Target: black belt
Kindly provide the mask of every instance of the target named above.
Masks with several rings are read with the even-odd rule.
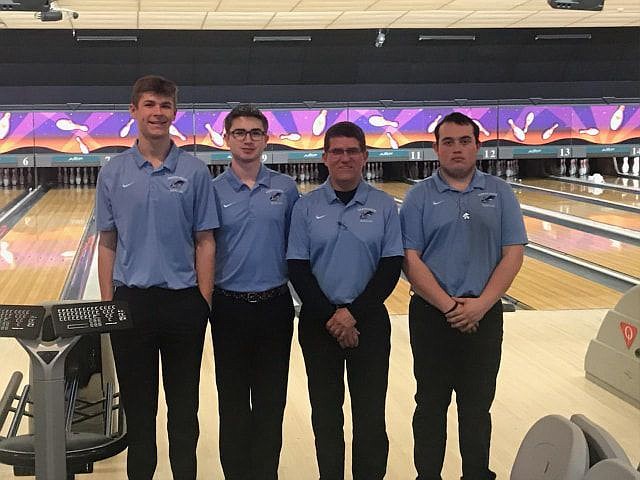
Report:
[[[213,293],[228,297],[245,301],[249,303],[258,303],[269,300],[289,292],[288,284],[284,284],[269,290],[258,292],[240,292],[227,290],[216,287]]]

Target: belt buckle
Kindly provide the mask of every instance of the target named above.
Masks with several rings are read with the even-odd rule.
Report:
[[[246,297],[246,301],[249,303],[258,303],[260,299],[260,293],[258,292],[248,292]]]

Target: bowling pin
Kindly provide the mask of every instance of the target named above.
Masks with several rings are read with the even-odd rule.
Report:
[[[90,176],[89,180],[91,185],[95,184],[96,179],[93,167],[90,167]]]
[[[580,129],[579,132],[580,134],[584,134],[592,136],[598,135],[600,133],[598,129],[596,128],[590,128],[586,129]]]
[[[31,168],[27,168],[27,177],[26,182],[27,180],[27,185],[32,185],[33,178],[32,175],[32,170]]]
[[[623,159],[622,170],[621,168],[622,173],[627,174],[629,171],[629,157],[625,156]]]
[[[442,118],[442,114],[438,114],[432,122],[428,125],[427,129],[427,133],[434,133],[436,128],[438,124]]]
[[[64,185],[68,184],[68,168],[64,167],[66,168],[63,168],[63,183]]]
[[[507,179],[508,178],[512,177],[513,173],[512,168],[511,169],[512,162],[511,161],[507,161],[506,171],[505,171]]]
[[[322,134],[326,126],[327,118],[327,110],[323,108],[316,117],[312,125],[312,131],[313,135],[318,136]]]
[[[182,141],[186,141],[186,137],[179,131],[175,125],[171,124],[169,130],[170,135],[175,136],[176,136],[182,140]]]
[[[373,177],[373,174],[371,170],[371,166],[368,162],[366,165],[366,180],[370,181]]]
[[[560,159],[560,176],[564,176],[566,173],[566,162],[564,158],[562,159]]]
[[[82,183],[85,185],[87,185],[89,180],[88,177],[87,167],[83,167]]]
[[[528,112],[525,118],[525,123],[524,125],[523,132],[526,134],[528,131],[529,126],[531,125],[535,117],[535,116],[534,112]]]
[[[60,186],[61,185],[63,180],[62,179],[62,169],[63,168],[59,167],[57,169],[57,182]]]
[[[636,176],[640,175],[640,156],[637,156],[633,158],[633,165],[631,170],[633,175],[637,175]]]
[[[472,119],[472,120],[478,127],[481,133],[482,133],[486,136],[490,136],[490,132],[477,120],[476,119]]]
[[[66,118],[58,119],[55,124],[58,129],[64,131],[72,131],[79,130],[84,132],[88,132],[89,130],[88,126],[79,124],[77,124],[71,120]]]
[[[319,177],[318,165],[316,164],[314,164],[313,174],[314,180],[315,181],[317,181]]]
[[[620,105],[616,110],[611,117],[610,122],[610,129],[614,131],[618,130],[623,122],[625,105]]]
[[[82,154],[89,154],[89,149],[85,143],[83,142],[81,138],[76,136],[75,139],[78,144],[79,144],[80,150]]]
[[[204,127],[208,132],[211,139],[214,145],[221,147],[224,145],[224,139],[222,135],[214,129],[213,128],[209,123],[205,123]]]
[[[586,175],[585,172],[586,168],[585,167],[585,159],[580,159],[580,163],[578,171],[579,176],[582,177]]]
[[[575,158],[572,158],[570,161],[569,176],[573,177],[574,176],[576,175],[577,169],[577,163]]]
[[[380,127],[384,127],[389,126],[395,128],[399,126],[398,122],[386,119],[382,116],[378,115],[373,115],[368,118],[369,124],[373,126]]]
[[[20,168],[19,177],[19,185],[22,186],[24,185],[24,169],[22,168]]]
[[[80,185],[82,182],[80,167],[78,167],[76,168],[76,172],[75,181],[76,185]]]
[[[300,182],[305,182],[306,178],[305,172],[304,165],[300,165],[300,172],[299,176]]]
[[[10,180],[7,171],[6,167],[3,171],[2,183],[4,187],[8,187],[10,183]]]
[[[17,173],[17,169],[16,168],[12,168],[14,169],[11,169],[11,185],[15,187],[18,183]]]
[[[509,118],[507,122],[510,126],[515,137],[517,139],[520,141],[524,141],[526,137],[526,135],[524,131],[514,123],[513,119]]]
[[[128,136],[130,132],[130,130],[135,120],[134,119],[130,119],[119,132],[119,137],[124,138]]]
[[[542,134],[542,138],[543,140],[547,140],[553,135],[554,131],[558,128],[559,124],[558,123],[554,123],[551,127],[545,130]]]
[[[281,134],[280,137],[281,140],[298,141],[301,139],[301,135],[297,133],[293,133]]]
[[[397,142],[393,136],[388,132],[385,132],[385,133],[389,140],[390,146],[393,149],[398,149],[399,147],[398,143]]]
[[[11,113],[9,112],[5,112],[0,118],[0,140],[6,138],[9,133],[10,129],[10,121]]]

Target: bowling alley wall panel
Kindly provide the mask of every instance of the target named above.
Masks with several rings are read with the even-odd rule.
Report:
[[[269,122],[270,150],[321,150],[324,133],[329,126],[339,121],[350,120],[359,125],[366,133],[369,147],[373,149],[396,149],[428,146],[435,140],[434,131],[437,124],[444,116],[454,111],[459,111],[471,117],[480,129],[480,140],[487,145],[509,146],[558,144],[585,145],[611,145],[625,143],[640,143],[640,104],[617,104],[613,105],[523,105],[458,107],[386,108],[268,109],[264,110]],[[24,153],[47,154],[55,153],[78,154],[118,152],[128,148],[137,136],[137,127],[126,110],[117,111],[96,109],[67,111],[0,111],[0,154]],[[224,118],[229,110],[179,110],[170,132],[175,144],[193,151],[228,150],[224,140]]]

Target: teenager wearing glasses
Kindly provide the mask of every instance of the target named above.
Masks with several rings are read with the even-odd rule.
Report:
[[[220,417],[220,457],[226,480],[277,480],[282,437],[282,423],[285,404],[294,313],[292,299],[287,285],[288,279],[285,255],[291,211],[299,196],[295,182],[289,177],[262,165],[261,156],[268,140],[268,120],[261,111],[250,105],[238,105],[225,118],[225,139],[232,156],[230,167],[213,181],[220,225],[214,232],[217,244],[215,286],[213,297],[211,322]]]
[[[352,122],[340,122],[329,128],[325,135],[323,160],[329,171],[329,177],[323,185],[303,197],[295,206],[292,217],[287,258],[291,280],[302,301],[299,328],[299,338],[306,366],[318,465],[321,480],[342,480],[344,476],[344,435],[343,431],[344,373],[346,368],[351,400],[353,424],[352,471],[354,480],[382,480],[385,476],[388,452],[388,440],[385,423],[385,403],[388,380],[390,345],[390,320],[383,302],[391,294],[399,277],[403,252],[399,216],[394,200],[388,195],[363,181],[362,174],[368,155],[363,131]]]

